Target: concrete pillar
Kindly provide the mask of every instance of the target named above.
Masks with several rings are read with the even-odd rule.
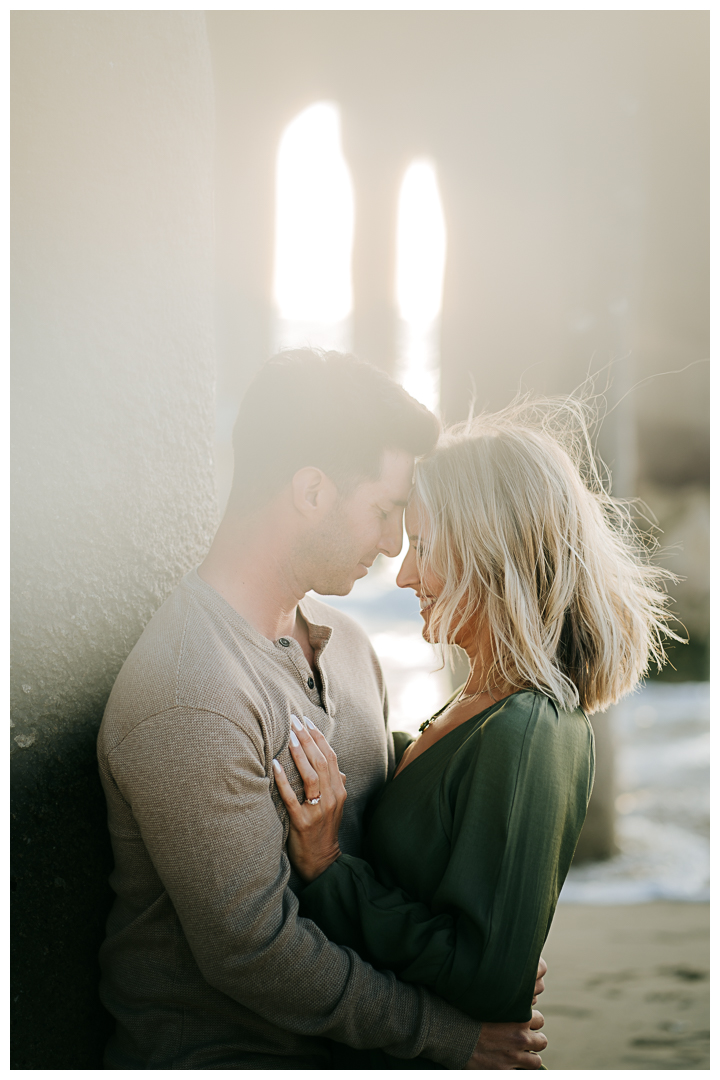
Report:
[[[99,1067],[109,1023],[97,1000],[97,954],[111,897],[106,878],[112,865],[94,747],[101,711],[118,670],[148,619],[185,571],[201,560],[217,518],[212,464],[213,388],[213,87],[203,14],[181,12],[25,11],[12,15],[13,444],[12,693],[11,767],[13,790],[13,1069],[89,1069]]]
[[[595,738],[595,758],[596,766],[594,787],[588,807],[587,816],[579,839],[574,858],[575,863],[607,859],[619,851],[615,836],[615,823],[616,819],[615,800],[616,796],[614,735],[612,723],[613,707],[605,713],[598,713],[592,716],[591,721]]]

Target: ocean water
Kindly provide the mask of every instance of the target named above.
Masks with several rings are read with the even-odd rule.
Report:
[[[616,750],[616,837],[621,852],[608,861],[572,867],[560,896],[562,902],[604,904],[640,903],[651,900],[707,901],[709,897],[710,737],[710,683],[647,683],[613,709],[612,721]]]

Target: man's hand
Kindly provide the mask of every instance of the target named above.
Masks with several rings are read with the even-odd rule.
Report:
[[[548,966],[544,959],[540,956],[536,981],[534,991],[534,996],[531,1003],[533,1006],[537,1003],[538,997],[545,989],[544,978],[548,970]]]
[[[544,1018],[540,1012],[533,1010],[532,1020],[525,1023],[483,1023],[480,1037],[470,1060],[464,1068],[485,1070],[540,1069],[542,1062],[538,1052],[544,1050],[547,1045],[547,1039],[539,1030],[544,1024]]]

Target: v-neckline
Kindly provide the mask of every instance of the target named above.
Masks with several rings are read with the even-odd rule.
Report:
[[[494,709],[500,707],[507,701],[516,694],[526,692],[524,689],[519,689],[487,707],[456,726],[438,739],[414,758],[402,769],[401,773],[394,773],[390,781],[391,784],[421,758],[430,752],[434,747],[439,745],[447,738],[455,732],[460,730],[470,723],[477,720]],[[439,711],[435,713],[433,719],[441,716],[444,711],[450,707],[458,695],[454,694]]]

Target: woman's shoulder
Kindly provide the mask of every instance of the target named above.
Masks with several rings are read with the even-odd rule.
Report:
[[[536,738],[546,735],[555,739],[569,737],[592,738],[592,730],[588,720],[581,707],[571,711],[564,711],[548,696],[534,689],[518,691],[501,701],[497,708],[491,710],[488,715],[480,719],[479,727],[489,734],[522,737],[532,734]]]
[[[518,777],[532,776],[532,783],[527,790],[546,789],[560,786],[559,790],[566,790],[565,783],[580,784],[581,791],[586,791],[593,760],[593,733],[582,710],[564,711],[548,696],[533,690],[522,690],[504,699],[494,708],[478,716],[474,724],[468,725],[467,734],[448,766],[447,780],[450,785],[457,784],[457,790],[513,790]]]

